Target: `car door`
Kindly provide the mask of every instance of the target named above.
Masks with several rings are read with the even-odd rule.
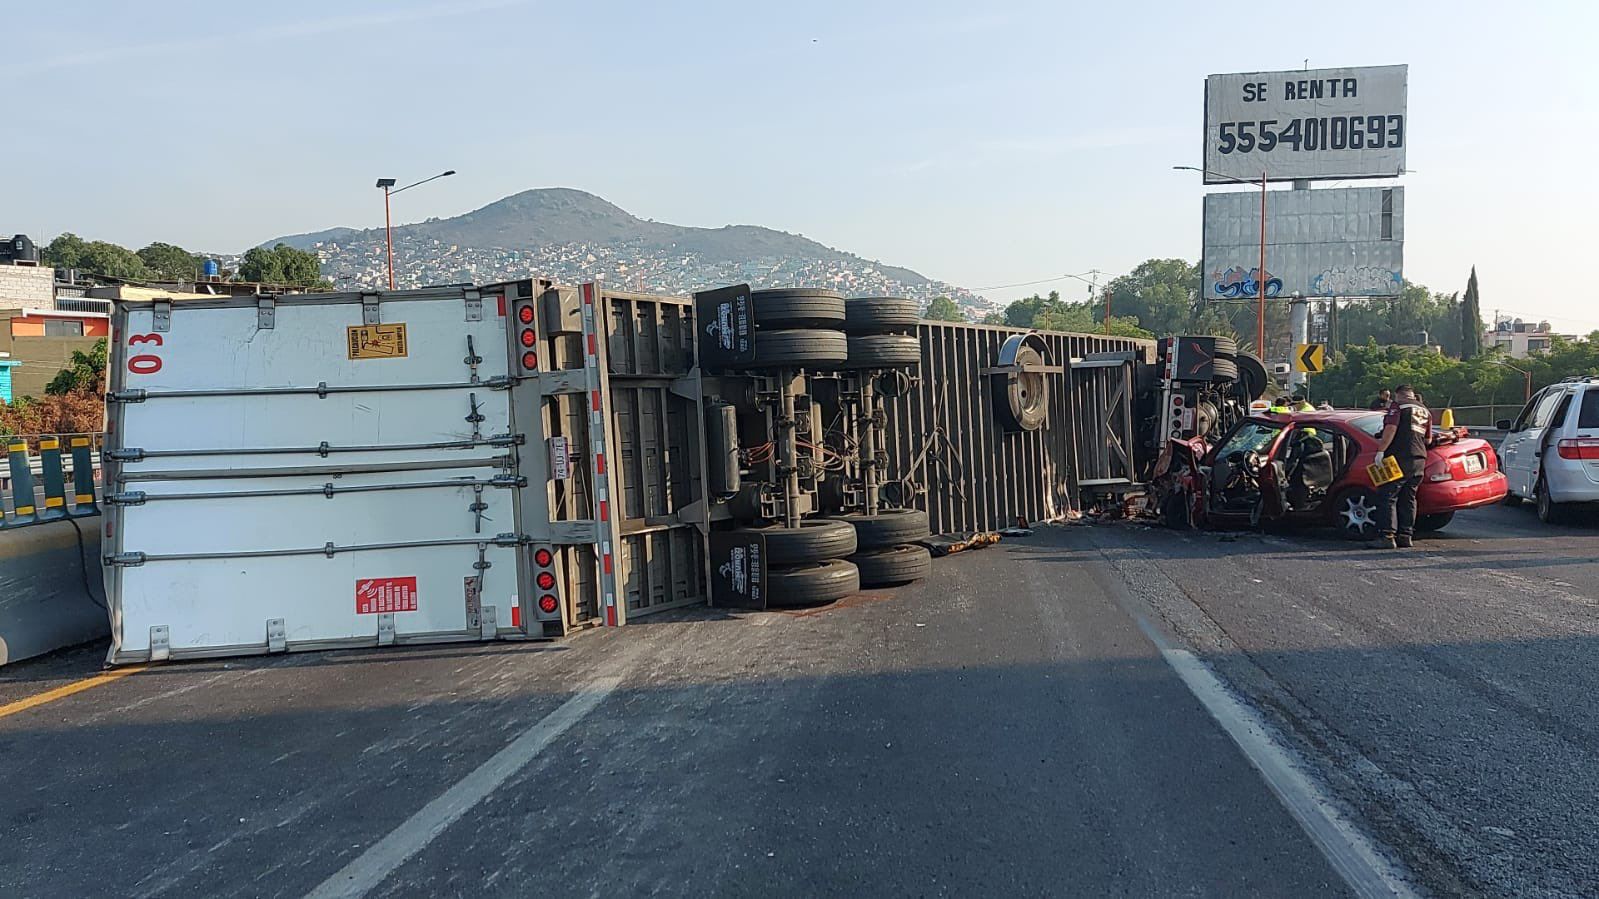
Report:
[[[1539,465],[1544,432],[1564,391],[1558,388],[1547,388],[1532,399],[1519,415],[1502,447],[1501,453],[1511,492],[1522,497],[1531,497]]]

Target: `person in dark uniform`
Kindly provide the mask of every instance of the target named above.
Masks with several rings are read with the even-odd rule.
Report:
[[[1368,545],[1374,548],[1409,548],[1412,544],[1417,507],[1417,489],[1423,476],[1431,433],[1430,411],[1423,405],[1410,385],[1401,385],[1394,390],[1395,401],[1385,416],[1383,430],[1379,439],[1381,454],[1395,459],[1402,474],[1400,478],[1380,487],[1379,536]]]
[[[1370,410],[1377,411],[1387,411],[1392,404],[1392,397],[1391,392],[1385,388],[1380,390],[1377,399],[1369,406]]]

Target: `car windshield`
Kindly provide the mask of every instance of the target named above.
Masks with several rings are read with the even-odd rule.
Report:
[[[1282,430],[1281,425],[1252,421],[1246,421],[1234,432],[1218,450],[1216,458],[1225,459],[1238,452],[1264,452]]]

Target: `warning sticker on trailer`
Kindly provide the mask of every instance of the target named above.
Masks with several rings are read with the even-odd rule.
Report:
[[[417,577],[403,577],[361,579],[356,581],[355,590],[356,614],[377,614],[418,610]]]
[[[348,359],[363,359],[403,358],[408,356],[408,342],[405,322],[347,326]]]

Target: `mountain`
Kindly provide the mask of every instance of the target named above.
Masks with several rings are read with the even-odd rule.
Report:
[[[946,294],[976,312],[988,304],[968,291],[938,282],[907,268],[883,265],[797,235],[753,225],[730,225],[718,228],[689,227],[641,219],[592,193],[566,188],[525,190],[463,215],[394,227],[396,283],[403,286],[470,281],[480,283],[539,274],[563,280],[603,280],[614,286],[679,293],[746,280],[754,286],[829,286],[855,295],[888,292],[924,299]],[[325,274],[340,288],[386,284],[386,258],[383,229],[335,228],[277,238],[261,245],[280,243],[319,253]]]

